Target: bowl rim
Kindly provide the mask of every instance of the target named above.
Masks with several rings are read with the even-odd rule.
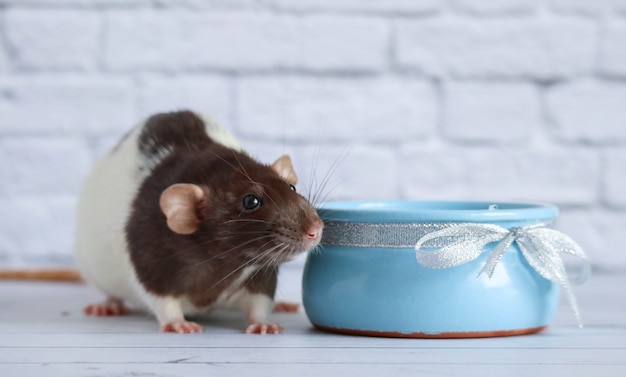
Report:
[[[558,208],[551,204],[524,202],[496,201],[492,202],[482,201],[428,201],[406,200],[350,200],[346,201],[333,201],[320,204],[317,209],[323,220],[328,221],[373,222],[423,222],[427,221],[436,222],[448,221],[455,222],[497,222],[501,221],[550,220],[558,216]],[[493,205],[497,205],[496,209],[489,209]]]

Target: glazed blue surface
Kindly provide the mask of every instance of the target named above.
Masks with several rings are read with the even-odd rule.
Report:
[[[501,221],[511,221],[538,222],[555,218],[558,214],[558,209],[554,205],[519,203],[495,202],[423,201],[344,201],[323,204],[318,211],[323,219],[352,222],[370,222],[374,223],[395,222],[440,222],[444,221],[459,222],[486,222],[493,223]],[[493,210],[488,209],[493,205],[497,205],[497,209]]]
[[[466,264],[446,269],[430,269],[417,264],[414,249],[392,249],[327,246],[308,256],[303,277],[303,297],[306,313],[313,324],[330,328],[368,332],[389,332],[407,334],[421,333],[428,334],[488,332],[529,329],[548,325],[553,317],[558,301],[558,286],[540,276],[529,266],[515,244],[503,255],[492,278],[478,275],[495,243],[485,248],[479,258]],[[342,202],[329,204],[320,212],[325,220],[355,222],[480,222],[496,224],[507,228],[548,221],[557,215],[556,207],[548,205],[497,203],[498,210],[488,210],[490,203],[466,202]]]

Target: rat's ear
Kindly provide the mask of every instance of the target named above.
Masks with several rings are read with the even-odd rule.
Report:
[[[198,207],[206,201],[207,197],[207,192],[197,185],[193,184],[174,184],[162,192],[160,199],[160,208],[167,218],[167,223],[169,228],[176,233],[185,235],[194,233],[198,228],[201,222],[198,212]]]
[[[289,155],[283,155],[276,160],[270,167],[275,171],[285,180],[289,183],[293,185],[297,183],[298,179],[294,169],[292,163],[291,159]]]

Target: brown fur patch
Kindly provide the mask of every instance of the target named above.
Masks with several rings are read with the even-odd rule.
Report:
[[[126,233],[131,259],[140,281],[148,291],[158,295],[189,296],[198,307],[208,306],[238,279],[246,266],[257,265],[261,268],[244,283],[251,292],[264,293],[273,298],[276,287],[276,266],[307,248],[303,236],[312,222],[320,221],[315,211],[305,199],[290,189],[289,185],[271,168],[254,160],[247,155],[213,142],[206,134],[201,120],[190,112],[155,115],[145,126],[139,140],[139,150],[148,159],[158,154],[166,147],[170,152],[152,170],[140,187],[127,222]],[[191,183],[207,187],[210,195],[197,212],[201,223],[196,232],[186,235],[177,234],[168,228],[165,216],[159,206],[159,199],[162,192],[174,183]],[[242,207],[243,198],[248,195],[257,195],[264,205],[249,212]]]

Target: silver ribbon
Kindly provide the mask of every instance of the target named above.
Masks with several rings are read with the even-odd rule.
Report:
[[[376,248],[411,249],[415,246],[415,242],[427,234],[461,224],[461,223],[446,222],[434,223],[371,223],[349,222],[325,221],[323,236],[321,243],[325,246],[337,246],[367,248]],[[436,242],[428,242],[427,247],[438,247],[445,246],[446,243]],[[470,235],[464,235],[463,237],[472,236]]]
[[[509,229],[491,224],[471,223],[455,224],[455,225],[423,235],[415,246],[417,262],[426,267],[436,269],[444,269],[460,265],[476,259],[480,256],[484,247],[491,243],[497,242],[495,248],[491,251],[487,260],[478,275],[485,274],[491,279],[495,269],[500,259],[513,243],[517,245],[531,267],[544,278],[560,285],[573,311],[579,327],[583,326],[576,298],[572,288],[572,283],[580,284],[586,280],[590,273],[590,266],[586,256],[581,247],[566,235],[557,231],[546,227],[548,223],[541,223]],[[568,277],[560,253],[570,254],[583,259],[583,265],[580,273],[572,282]],[[438,245],[433,252],[433,244]]]

